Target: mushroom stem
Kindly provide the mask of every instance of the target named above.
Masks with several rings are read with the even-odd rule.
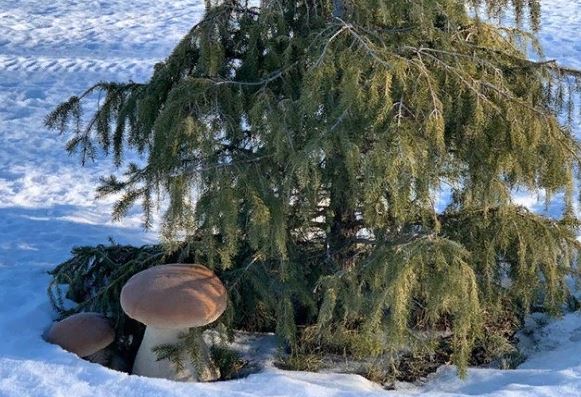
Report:
[[[106,349],[102,349],[90,355],[83,357],[85,359],[90,362],[98,364],[105,366],[108,366],[111,356],[111,352]]]
[[[143,376],[169,379],[179,381],[208,381],[217,380],[220,376],[219,370],[213,365],[208,348],[201,336],[198,345],[200,349],[199,358],[196,363],[192,363],[192,359],[187,353],[187,351],[181,352],[180,360],[183,365],[182,369],[176,367],[176,365],[168,359],[158,360],[158,356],[153,349],[162,345],[176,345],[181,343],[180,336],[188,333],[188,329],[163,329],[150,326],[146,326],[144,337],[139,349],[134,363],[133,370],[134,374]],[[202,367],[198,371],[197,364]]]

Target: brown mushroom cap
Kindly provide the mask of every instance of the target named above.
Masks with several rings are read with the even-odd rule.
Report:
[[[60,346],[64,349],[81,357],[89,356],[106,347],[114,341],[115,337],[115,333],[107,318],[98,313],[79,313],[71,316],[58,322],[54,323],[46,335],[46,341]]]
[[[177,329],[203,326],[216,320],[225,310],[227,303],[227,293],[225,287],[216,275],[209,269],[201,265],[170,264],[150,268],[136,274],[128,280],[121,292],[121,306],[128,316],[148,326],[165,329]]]

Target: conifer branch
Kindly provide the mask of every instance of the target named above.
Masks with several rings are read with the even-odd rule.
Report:
[[[494,53],[505,57],[515,62],[528,66],[544,67],[563,75],[573,76],[581,79],[581,70],[560,65],[558,63],[556,59],[547,60],[539,61],[535,61],[524,58],[518,57],[501,50],[480,46],[471,46],[474,48],[483,51]]]

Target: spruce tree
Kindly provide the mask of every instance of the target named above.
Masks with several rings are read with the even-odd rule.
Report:
[[[539,24],[540,0],[264,0],[259,2],[208,0],[205,14],[146,83],[101,82],[58,106],[47,118],[48,127],[73,134],[66,149],[80,153],[83,162],[99,157],[99,151],[110,154],[123,175],[103,178],[98,194],[121,194],[112,214],[119,219],[136,203],[142,204],[146,227],[154,211],[163,208],[163,236],[166,242],[191,241],[194,252],[213,268],[231,271],[230,291],[235,311],[250,325],[272,324],[294,353],[308,348],[341,351],[360,356],[394,357],[403,348],[429,346],[431,330],[451,329],[454,362],[464,369],[476,344],[490,336],[482,330],[507,310],[523,314],[538,304],[557,312],[566,297],[565,276],[575,270],[577,220],[574,195],[581,151],[572,131],[580,73],[543,58],[534,34]],[[519,188],[542,194],[564,208],[559,218],[542,217],[514,204],[511,195]],[[489,22],[508,10],[516,19],[513,27],[500,27]],[[87,118],[82,113],[82,103],[98,94],[103,98]],[[439,211],[435,203],[443,187],[453,194],[446,208]],[[125,153],[137,151],[147,159],[143,164],[124,163]]]

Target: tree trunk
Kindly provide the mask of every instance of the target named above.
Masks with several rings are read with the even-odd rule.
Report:
[[[345,156],[339,151],[334,153],[334,158],[330,165],[332,174],[332,185],[330,189],[330,208],[333,213],[330,226],[330,233],[328,237],[328,246],[331,259],[336,263],[338,268],[342,270],[347,270],[353,267],[355,260],[355,240],[360,227],[355,212],[355,204],[353,199],[355,196],[350,178],[345,165]]]
[[[358,228],[354,210],[346,208],[335,209],[330,231],[329,240],[329,245],[331,257],[341,270],[348,270],[354,266],[356,250],[355,249],[355,240],[357,236]]]

